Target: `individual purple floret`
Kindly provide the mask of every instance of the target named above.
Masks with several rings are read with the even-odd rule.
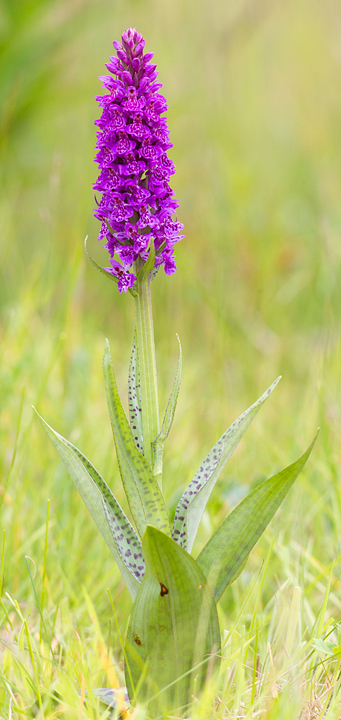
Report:
[[[107,76],[99,77],[109,94],[96,98],[103,110],[100,118],[96,123],[100,129],[96,134],[98,152],[95,159],[100,168],[100,174],[93,188],[103,194],[94,214],[102,223],[98,239],[104,241],[110,255],[111,268],[105,268],[117,278],[119,292],[125,292],[134,285],[136,277],[131,270],[134,262],[140,258],[143,262],[147,261],[151,239],[155,247],[155,268],[163,264],[166,274],[170,275],[175,271],[174,244],[184,237],[181,233],[183,225],[172,218],[178,206],[169,183],[170,177],[175,171],[175,166],[166,153],[173,146],[169,141],[169,133],[166,118],[161,116],[167,109],[166,99],[158,92],[163,85],[156,82],[157,73],[156,66],[150,62],[154,53],[144,53],[145,39],[134,29],[130,28],[122,34],[122,43],[113,42],[118,57],[110,57],[110,62],[105,65],[115,77]]]

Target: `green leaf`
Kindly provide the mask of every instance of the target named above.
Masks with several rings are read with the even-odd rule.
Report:
[[[146,572],[134,604],[127,632],[126,649],[126,682],[129,696],[132,701],[136,690],[138,701],[148,701],[148,717],[167,712],[190,702],[195,677],[197,691],[203,686],[209,661],[216,666],[219,662],[216,654],[212,659],[210,655],[220,650],[220,634],[216,606],[204,576],[193,558],[168,536],[153,527],[147,526],[142,543],[146,564]]]
[[[139,271],[137,276],[139,280],[143,280],[151,273],[154,268],[155,260],[155,247],[153,237],[150,241],[149,253],[148,257],[146,261]]]
[[[200,521],[208,500],[218,478],[230,457],[260,408],[279,382],[279,376],[259,399],[249,408],[241,414],[237,420],[228,428],[208,454],[194,477],[180,499],[175,514],[172,532],[172,537],[189,552],[191,551]]]
[[[133,600],[136,596],[137,590],[144,574],[145,565],[140,541],[135,531],[107,484],[88,459],[72,444],[49,426],[34,408],[34,409],[46,432],[56,449],[82,498],[103,536],[117,563]]]
[[[176,374],[173,386],[166,409],[160,433],[152,443],[154,462],[154,472],[155,476],[162,473],[162,460],[164,443],[170,431],[173,421],[177,402],[181,383],[182,365],[182,351],[179,336],[176,334],[179,346],[179,353]]]
[[[317,638],[312,642],[312,647],[318,651],[329,655],[334,655],[338,653],[340,648],[336,646],[333,642],[329,641],[324,641],[321,639]]]
[[[86,253],[88,258],[93,265],[98,271],[117,284],[118,284],[118,279],[116,276],[109,272],[104,268],[98,265],[91,257],[88,251],[87,246],[87,242],[88,236],[86,236],[84,244],[85,250]],[[130,293],[134,298],[137,295],[136,290],[132,287],[128,289]]]
[[[134,340],[130,360],[128,382],[128,397],[129,411],[130,425],[134,439],[135,444],[138,450],[143,454],[143,442],[142,419],[141,389],[140,382],[140,376],[137,346],[137,334],[135,329]]]
[[[152,281],[156,276],[159,271],[161,266],[160,265],[156,265],[150,274],[150,280]],[[158,253],[159,255],[159,250]]]
[[[261,484],[243,500],[221,524],[198,556],[197,561],[207,579],[214,597],[217,602],[225,589],[238,575],[250,552],[270,521],[307,461],[316,440],[317,434],[305,453],[294,463]]]
[[[136,447],[131,430],[120,400],[113,372],[109,344],[106,340],[103,362],[103,368],[107,399],[119,466],[122,480],[129,504],[139,535],[143,536],[147,524],[153,525],[170,534],[169,518],[161,491],[149,465],[144,457]]]

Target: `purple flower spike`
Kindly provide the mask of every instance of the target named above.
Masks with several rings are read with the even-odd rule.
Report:
[[[101,118],[95,123],[98,127],[96,147],[98,151],[95,160],[99,164],[100,174],[93,188],[103,194],[94,214],[102,223],[98,239],[104,242],[110,256],[111,267],[106,269],[118,279],[119,292],[125,292],[135,284],[136,277],[131,270],[134,262],[139,260],[137,268],[148,259],[148,247],[153,239],[155,248],[155,268],[163,265],[167,276],[177,270],[174,258],[174,244],[184,237],[181,233],[183,225],[172,218],[178,206],[168,181],[176,168],[166,153],[171,146],[166,118],[161,116],[167,109],[166,99],[158,92],[162,85],[156,82],[157,73],[156,65],[151,63],[153,53],[144,53],[145,39],[134,29],[130,28],[122,34],[122,44],[117,41],[113,43],[117,56],[112,56],[106,66],[115,77],[100,76],[102,83],[108,94],[96,98],[102,108]]]

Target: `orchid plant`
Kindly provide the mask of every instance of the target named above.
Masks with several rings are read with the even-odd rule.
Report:
[[[227,586],[234,581],[243,568],[250,552],[278,508],[308,458],[315,440],[298,460],[258,486],[228,515],[196,557],[191,554],[198,527],[208,500],[219,476],[240,440],[261,407],[277,385],[279,378],[227,429],[208,454],[179,500],[172,527],[162,491],[164,443],[172,426],[181,380],[181,345],[174,383],[161,425],[159,414],[151,297],[151,282],[162,265],[167,276],[175,271],[174,246],[183,236],[183,226],[174,216],[178,206],[169,182],[175,168],[167,153],[171,146],[165,115],[167,102],[161,94],[152,53],[145,53],[143,36],[131,27],[122,34],[122,43],[114,42],[116,53],[106,65],[111,74],[101,77],[106,93],[97,98],[102,109],[97,136],[99,176],[93,188],[102,194],[94,214],[101,222],[99,237],[109,251],[110,266],[102,269],[90,258],[95,266],[118,285],[118,291],[131,294],[135,299],[136,327],[129,368],[128,387],[129,422],[122,406],[115,381],[108,340],[105,345],[103,368],[107,399],[120,473],[133,521],[128,519],[107,483],[83,453],[40,418],[50,438],[111,551],[125,581],[133,603],[125,644],[125,671],[130,703],[142,702],[148,705],[148,717],[155,718],[171,710],[187,706],[204,684],[208,665],[211,669],[219,665],[220,639],[217,604]]]

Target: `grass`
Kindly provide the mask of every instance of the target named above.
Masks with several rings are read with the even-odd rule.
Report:
[[[81,448],[110,483],[124,506],[105,402],[101,365],[105,336],[109,337],[120,394],[126,399],[127,367],[134,326],[133,298],[118,296],[113,285],[98,275],[84,258],[83,239],[89,233],[89,252],[104,265],[106,252],[96,245],[97,223],[92,216],[94,121],[98,112],[94,99],[114,40],[131,24],[145,35],[148,48],[154,50],[167,99],[176,173],[174,183],[187,238],[177,248],[178,271],[172,278],[156,277],[153,292],[160,402],[164,409],[177,361],[176,331],[181,337],[184,359],[183,381],[175,421],[165,452],[165,486],[170,512],[210,447],[229,424],[281,373],[283,378],[224,471],[200,527],[194,555],[233,506],[254,486],[299,456],[321,425],[319,441],[307,466],[250,557],[243,573],[224,594],[218,610],[225,641],[220,677],[208,679],[205,694],[194,703],[190,718],[337,719],[341,713],[338,623],[340,619],[341,523],[340,450],[340,202],[340,9],[337,3],[244,1],[195,0],[24,0],[20,3],[2,0],[0,8],[1,76],[1,127],[0,259],[5,271],[1,282],[0,429],[1,517],[0,716],[6,718],[106,718],[109,714],[93,695],[92,688],[121,686],[124,682],[121,646],[107,589],[112,593],[120,629],[125,631],[131,605],[119,573],[63,468],[32,415],[31,404],[58,430]],[[332,654],[316,641],[327,638],[337,650]],[[142,720],[146,713],[139,707],[129,717]]]

